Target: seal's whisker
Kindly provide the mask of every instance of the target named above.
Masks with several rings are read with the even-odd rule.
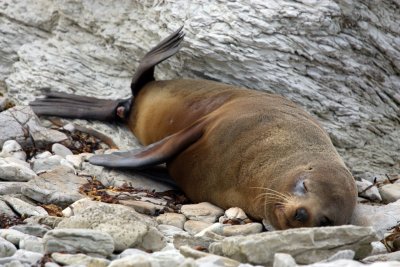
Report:
[[[266,192],[258,195],[255,199],[256,200],[264,197],[267,200],[273,200],[287,202],[289,201],[289,198],[287,197],[283,197],[280,195],[275,194],[275,193]]]
[[[291,196],[291,194],[289,193],[282,193],[273,189],[265,187],[251,187],[253,188],[267,190],[271,192],[275,193],[284,197]]]
[[[274,197],[278,199],[282,199],[287,201],[291,198],[288,196],[281,195],[274,193],[276,192],[266,192],[259,195]]]

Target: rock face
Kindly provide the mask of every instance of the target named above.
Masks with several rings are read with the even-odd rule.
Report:
[[[375,1],[347,0],[297,1],[280,0],[272,3],[264,1],[195,2],[182,0],[172,1],[106,1],[59,0],[17,1],[5,0],[0,3],[0,18],[3,33],[0,37],[0,90],[3,86],[17,102],[25,104],[39,94],[38,90],[43,88],[108,98],[128,96],[131,76],[139,60],[150,47],[181,25],[185,26],[186,37],[181,53],[160,66],[157,71],[158,78],[205,78],[281,94],[295,101],[316,116],[330,134],[334,143],[355,175],[370,178],[399,170],[400,133],[399,120],[400,96],[400,23],[398,19],[399,1]]]

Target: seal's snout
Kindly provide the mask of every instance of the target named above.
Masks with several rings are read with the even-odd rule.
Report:
[[[309,215],[306,209],[302,207],[297,209],[296,209],[294,217],[294,220],[304,223],[309,219]]]

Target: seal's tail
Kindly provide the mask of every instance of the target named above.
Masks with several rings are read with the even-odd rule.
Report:
[[[52,93],[46,93],[44,98],[35,99],[30,105],[35,113],[38,115],[56,116],[72,118],[103,120],[110,121],[128,117],[130,110],[132,98],[126,99],[109,100],[63,93],[54,92]],[[183,40],[184,34],[181,26],[179,29],[162,41],[145,55],[142,59],[133,77],[131,85],[132,95],[135,96],[146,83],[154,80],[154,66],[170,57],[179,51],[181,41]]]

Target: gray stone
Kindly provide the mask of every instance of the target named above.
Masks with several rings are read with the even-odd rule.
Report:
[[[47,211],[43,208],[39,206],[35,206],[28,203],[18,198],[7,196],[2,196],[0,199],[7,203],[10,207],[22,217],[26,216],[43,215],[48,215]]]
[[[20,194],[21,193],[21,189],[25,182],[0,182],[0,195],[16,194]]]
[[[17,213],[16,215],[15,213],[7,204],[7,203],[0,199],[0,215],[11,218],[13,217],[17,217]]]
[[[181,212],[190,220],[204,221],[205,222],[212,223],[216,222],[218,217],[222,216],[224,214],[224,210],[210,203],[206,202],[202,202],[202,203],[195,204],[191,204],[183,205],[181,208]]]
[[[35,236],[31,236],[27,235],[20,239],[19,246],[20,249],[24,249],[25,250],[39,253],[44,254],[44,246],[42,238],[37,237]]]
[[[184,225],[185,221],[186,223],[186,218],[183,214],[173,213],[163,213],[165,214],[160,214],[157,218],[156,216],[156,221],[160,224],[172,225],[181,229],[183,229]]]
[[[387,231],[398,225],[398,223],[400,220],[400,200],[386,205],[376,205],[362,204],[358,204],[355,209],[352,221],[352,224],[362,226],[372,226],[375,230],[378,235],[379,239],[382,239]]]
[[[67,136],[64,134],[55,130],[49,129],[42,127],[30,107],[26,106],[17,106],[0,113],[0,121],[3,125],[7,125],[7,127],[0,127],[0,145],[1,147],[6,140],[16,140],[23,148],[32,146],[34,142],[37,147],[45,146],[45,145],[66,140],[67,140]]]
[[[0,258],[12,256],[17,250],[14,244],[3,238],[0,238]]]
[[[7,157],[13,157],[22,161],[26,161],[26,154],[23,150],[20,144],[14,140],[8,140],[6,141],[5,141],[2,147],[2,151],[0,153],[0,157],[6,158]]]
[[[56,143],[52,145],[51,151],[56,155],[60,156],[64,158],[66,158],[67,155],[73,155],[72,151],[63,145],[58,143]]]
[[[208,222],[193,220],[189,220],[185,222],[184,226],[184,230],[193,235],[197,234],[198,233],[212,225],[212,223]]]
[[[116,251],[122,251],[128,248],[140,248],[146,250],[150,250],[154,251],[162,249],[166,244],[163,235],[155,228],[156,222],[151,218],[141,214],[130,208],[121,205],[96,202],[94,203],[90,203],[87,208],[78,209],[74,209],[74,216],[64,219],[58,224],[57,228],[81,228],[94,229],[108,233],[113,237]]]
[[[57,229],[47,232],[43,238],[45,253],[61,252],[72,253],[79,253],[79,252],[90,255],[96,255],[109,256],[114,250],[114,242],[110,235],[106,232],[89,229]]]
[[[179,233],[175,234],[173,238],[173,244],[176,249],[181,249],[179,248],[183,246],[196,247],[201,247],[207,249],[209,248],[210,244],[214,243],[215,242],[223,240],[224,238],[223,236],[216,234],[210,231],[206,231],[201,235],[197,235],[193,236],[186,232],[181,234]]]
[[[362,181],[356,181],[356,183],[359,195],[360,196],[373,201],[381,201],[382,199],[378,189],[373,183],[367,180],[363,179],[360,180]]]
[[[17,246],[19,245],[20,240],[24,238],[28,235],[19,231],[11,229],[0,229],[0,236],[6,240]]]
[[[306,228],[292,229],[281,231],[268,232],[246,236],[241,236],[229,237],[210,245],[209,249],[211,253],[228,257],[243,262],[248,262],[252,264],[260,264],[267,265],[273,263],[273,255],[276,253],[284,253],[291,254],[299,264],[308,264],[320,261],[330,257],[339,251],[349,249],[355,251],[357,259],[363,258],[369,254],[371,250],[370,242],[378,240],[372,227],[360,227],[348,225],[343,226],[312,228]]]
[[[2,180],[13,181],[18,181],[23,182],[28,181],[36,177],[37,177],[35,172],[30,169],[30,168],[25,166],[24,164],[20,164],[16,163],[16,159],[13,159],[9,157],[7,158],[0,158],[0,179]]]
[[[54,170],[55,169],[61,165],[61,160],[64,158],[58,155],[50,155],[52,156],[38,158],[33,161],[33,165],[32,167],[35,172],[38,173]]]
[[[64,218],[53,216],[33,216],[24,220],[24,224],[25,223],[29,225],[33,225],[42,224],[51,228],[55,228],[62,220]]]
[[[0,264],[5,264],[3,265],[9,264],[15,261],[25,265],[22,266],[36,266],[42,258],[44,255],[40,253],[28,251],[22,249],[18,249],[12,256],[0,258]]]
[[[29,235],[39,237],[43,237],[47,231],[49,231],[51,228],[45,225],[37,224],[22,224],[20,225],[15,225],[9,228],[9,229],[13,229]]]
[[[92,257],[84,254],[78,253],[80,254],[72,254],[58,253],[56,252],[51,254],[52,259],[58,263],[64,265],[78,265],[102,267],[107,267],[110,262],[109,260],[100,258]]]
[[[55,204],[64,207],[84,197],[84,196],[79,193],[79,187],[88,182],[85,177],[80,177],[74,174],[72,170],[64,166],[60,166],[50,172],[43,173],[38,177],[28,182],[22,189],[23,194],[41,203],[48,204]]]
[[[395,183],[393,184],[386,184],[379,188],[379,191],[382,197],[382,199],[385,203],[389,203],[394,202],[400,199],[400,183]]]
[[[237,225],[225,225],[227,226],[223,227],[222,234],[223,236],[227,236],[246,235],[253,234],[262,232],[263,228],[262,224],[258,223],[247,223],[249,224]]]
[[[136,211],[143,214],[149,215],[153,215],[153,216],[157,214],[162,210],[164,209],[164,206],[154,204],[150,202],[145,201],[133,200],[129,200],[121,200],[118,202],[122,205],[124,205],[132,208]]]

